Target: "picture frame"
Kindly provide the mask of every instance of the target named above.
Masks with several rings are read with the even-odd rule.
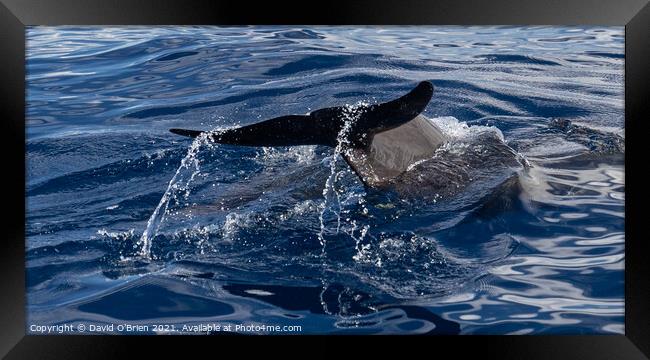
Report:
[[[260,24],[407,25],[625,25],[625,129],[626,133],[625,176],[626,199],[625,204],[625,335],[503,336],[430,337],[425,340],[426,346],[440,352],[442,348],[459,356],[473,349],[482,349],[483,356],[507,359],[585,358],[594,359],[641,359],[650,357],[650,288],[647,281],[650,265],[643,250],[645,239],[642,229],[644,211],[641,204],[645,190],[641,180],[643,122],[648,120],[648,97],[650,93],[650,41],[650,5],[647,0],[602,1],[576,0],[546,2],[505,0],[479,1],[466,0],[422,1],[330,1],[321,3],[299,2],[264,2],[253,5],[241,2],[200,0],[189,2],[177,0],[146,1],[88,0],[39,1],[35,0],[3,0],[0,6],[0,45],[2,49],[2,105],[5,151],[6,186],[5,222],[9,226],[0,261],[3,273],[0,323],[4,325],[0,349],[0,354],[12,359],[35,358],[105,358],[131,354],[131,349],[169,341],[170,337],[95,336],[45,336],[25,335],[25,28],[30,25],[239,25]],[[192,337],[191,341],[210,341],[209,345],[229,342],[214,341],[209,337]]]

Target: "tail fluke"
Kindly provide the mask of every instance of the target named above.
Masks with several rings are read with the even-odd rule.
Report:
[[[353,107],[331,107],[314,111],[307,115],[288,115],[237,128],[208,132],[208,137],[216,143],[247,146],[273,147],[278,146],[316,145],[336,147],[340,136],[345,136],[345,150],[342,154],[363,183],[371,187],[378,187],[405,171],[409,165],[422,159],[430,158],[435,150],[446,140],[440,130],[420,115],[429,103],[433,93],[433,86],[430,82],[424,81],[402,97],[383,103]],[[171,133],[195,138],[203,134],[202,130],[170,129]],[[349,126],[343,131],[346,121]]]
[[[199,136],[204,132],[196,130],[181,129],[173,128],[168,131],[178,135],[190,137],[195,138]]]
[[[211,132],[209,137],[217,143],[248,146],[270,146],[323,145],[335,147],[337,143],[339,134],[344,125],[347,108],[341,107],[333,107],[317,110],[307,115],[291,115],[279,117],[243,127]],[[403,125],[416,117],[425,109],[431,98],[433,91],[433,85],[425,80],[407,94],[397,99],[384,103],[371,105],[360,108],[359,115],[350,130],[349,144],[356,148],[363,148],[367,147],[375,134]],[[203,131],[183,129],[170,129],[171,133],[197,138]]]
[[[337,130],[332,127],[332,124],[324,124],[325,128],[321,126],[321,122],[313,119],[307,115],[290,115],[276,118],[250,125],[237,128],[221,130],[210,132],[209,136],[211,140],[217,143],[246,146],[259,146],[263,147],[284,146],[309,145],[323,145],[334,146],[335,142]],[[203,132],[198,130],[178,129],[169,129],[172,133],[184,136],[195,137],[200,136]],[[331,132],[334,133],[333,137],[327,134]]]

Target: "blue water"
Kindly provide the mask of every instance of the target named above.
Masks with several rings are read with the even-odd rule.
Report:
[[[624,333],[624,104],[623,100],[624,28],[612,27],[255,27],[31,27],[27,29],[27,321],[28,325],[85,324],[195,325],[200,324],[301,326],[300,333],[414,333],[469,334]],[[208,144],[170,134],[168,128],[219,129],[332,106],[382,102],[401,96],[422,80],[432,81],[436,91],[424,114],[456,139],[465,139],[486,131],[498,135],[530,164],[515,175],[515,183],[474,182],[464,191],[438,201],[413,201],[367,190],[330,147],[251,148]],[[105,333],[137,333],[112,329]],[[484,175],[498,170],[483,168]]]

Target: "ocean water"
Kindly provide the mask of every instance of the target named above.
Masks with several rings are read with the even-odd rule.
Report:
[[[31,27],[27,28],[26,255],[28,332],[40,334],[44,325],[73,324],[75,334],[83,323],[87,333],[115,334],[237,332],[245,333],[540,334],[624,333],[624,29],[620,27],[251,27]],[[493,134],[517,152],[526,166],[510,175],[484,165],[473,170],[480,175],[459,191],[432,200],[404,199],[389,192],[367,191],[332,148],[321,146],[255,148],[213,144],[172,135],[168,128],[219,129],[248,124],[287,114],[303,114],[323,107],[382,102],[401,96],[423,80],[431,81],[436,91],[424,114],[456,141],[446,150],[461,157],[481,149],[480,134]],[[183,331],[183,327],[209,324],[223,327]]]

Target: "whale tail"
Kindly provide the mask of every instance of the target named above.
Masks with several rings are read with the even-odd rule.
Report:
[[[334,147],[341,141],[341,132],[345,128],[345,147],[341,153],[366,186],[375,187],[380,186],[390,179],[405,171],[410,164],[432,155],[435,150],[446,138],[431,122],[420,116],[430,101],[434,88],[430,82],[423,81],[407,94],[394,100],[380,104],[366,105],[355,109],[353,119],[349,115],[350,109],[345,107],[334,107],[317,110],[305,115],[288,115],[237,128],[223,130],[207,133],[210,139],[216,143],[247,146],[273,147],[277,146],[322,145]],[[169,129],[172,133],[184,136],[197,137],[205,133],[199,130],[179,129]]]
[[[344,107],[334,107],[317,110],[305,115],[294,115],[282,116],[250,125],[211,133],[210,137],[212,141],[225,144],[248,146],[276,146],[319,145],[336,146],[339,133],[343,128],[346,117],[345,112],[349,110]],[[355,147],[363,147],[369,144],[368,136],[397,127],[413,119],[423,111],[433,95],[433,85],[429,82],[422,82],[407,94],[395,100],[386,103],[363,106],[357,110],[360,114],[351,128],[349,139]],[[171,132],[182,136],[197,137],[204,131],[173,128]]]

